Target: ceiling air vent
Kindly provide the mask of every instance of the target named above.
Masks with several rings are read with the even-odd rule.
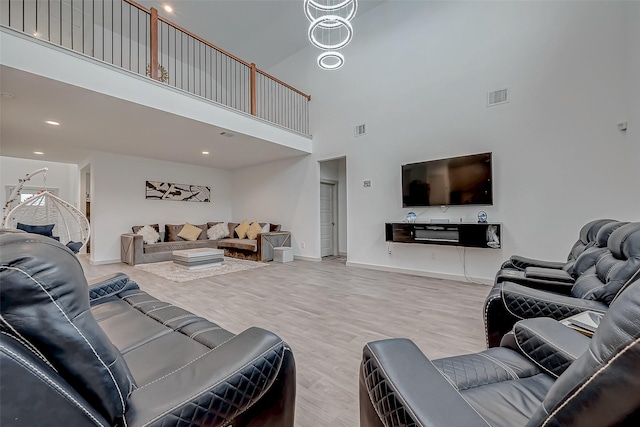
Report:
[[[360,124],[362,125],[357,125],[355,128],[355,135],[356,137],[361,136],[366,134],[366,128],[365,124]]]
[[[497,91],[488,92],[487,103],[487,107],[507,103],[509,102],[509,91],[506,87],[505,89],[495,90]]]

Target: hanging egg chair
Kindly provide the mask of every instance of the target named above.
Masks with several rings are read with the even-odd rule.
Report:
[[[27,231],[44,226],[53,226],[49,236],[68,246],[72,250],[77,253],[88,242],[90,235],[90,224],[86,217],[75,207],[47,191],[43,191],[25,200],[10,211],[5,222],[5,227],[22,229]]]

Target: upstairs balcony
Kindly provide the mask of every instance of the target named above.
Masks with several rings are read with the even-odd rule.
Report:
[[[160,16],[155,8],[148,9],[130,0],[97,1],[93,0],[2,0],[0,4],[0,25],[38,39],[154,80],[207,101],[228,107],[238,112],[253,116],[302,136],[309,136],[309,108],[310,96],[259,69],[255,64],[247,62]]]

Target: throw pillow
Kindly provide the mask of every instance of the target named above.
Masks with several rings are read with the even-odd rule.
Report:
[[[137,225],[132,227],[132,232],[135,234],[137,234],[140,229],[143,228],[144,225],[141,226]],[[157,224],[150,224],[150,228],[151,227],[157,231],[159,234],[160,232],[159,224],[155,223]]]
[[[193,241],[197,240],[199,236],[202,231],[199,227],[194,226],[187,222],[177,236],[189,241]]]
[[[247,237],[246,235],[248,230],[250,226],[247,220],[244,220],[242,223],[235,228],[235,232],[237,235],[239,239],[243,239]]]
[[[178,234],[182,229],[184,225],[184,224],[175,225],[171,224],[165,224],[165,241],[167,242],[178,241],[183,241],[183,239],[179,237],[178,238]]]
[[[82,247],[83,246],[82,242],[77,242],[71,241],[67,243],[66,246],[75,253],[78,253],[79,251]]]
[[[208,229],[207,234],[208,238],[212,240],[218,240],[222,238],[228,237],[229,235],[228,227],[226,223],[219,223]]]
[[[270,232],[270,224],[268,223],[266,223],[262,229],[261,233],[266,233]]]
[[[145,225],[135,234],[142,235],[144,244],[153,244],[159,241],[160,235],[153,227],[149,225]]]
[[[262,232],[262,228],[259,223],[255,222],[253,222],[250,226],[246,233],[247,234],[247,238],[251,240],[255,240],[257,238],[258,234]]]
[[[42,235],[48,237],[52,237],[52,231],[56,224],[40,225],[35,225],[23,224],[18,222],[16,228],[22,230],[26,232],[31,233]]]

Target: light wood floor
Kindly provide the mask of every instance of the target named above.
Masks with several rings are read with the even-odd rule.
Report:
[[[434,358],[479,351],[485,348],[482,304],[489,291],[488,286],[347,267],[343,263],[326,261],[322,262],[296,261],[284,264],[270,263],[267,267],[224,275],[178,284],[124,264],[93,266],[81,257],[88,279],[122,270],[139,284],[141,288],[158,298],[175,304],[206,318],[235,333],[254,325],[273,331],[289,343],[294,352],[297,368],[297,394],[296,425],[300,427],[358,427],[358,371],[362,348],[366,342],[393,337],[411,338],[429,358]]]

